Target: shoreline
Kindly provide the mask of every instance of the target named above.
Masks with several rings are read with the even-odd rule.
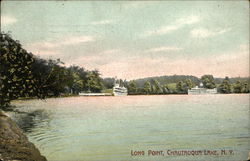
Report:
[[[222,93],[219,93],[215,94],[194,94],[190,95],[186,94],[130,94],[126,96],[185,96],[183,95],[188,96],[200,96],[217,95],[239,95],[250,94],[250,93],[226,93],[228,94]],[[12,102],[18,101],[39,100],[56,99],[60,98],[77,97],[127,97],[125,96],[121,96],[105,95],[70,95],[68,96],[51,97],[49,97],[44,99],[34,98],[28,97],[30,98],[19,98],[15,100],[12,100]]]
[[[47,161],[47,159],[43,156],[41,154],[39,150],[35,145],[28,140],[28,138],[17,124],[6,114],[1,110],[0,111],[0,144],[0,160],[12,161],[16,160],[21,161],[21,160],[30,161]]]

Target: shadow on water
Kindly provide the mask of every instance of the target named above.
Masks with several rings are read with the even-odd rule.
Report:
[[[23,129],[24,132],[32,132],[33,129],[38,126],[42,126],[44,123],[48,123],[49,119],[49,117],[48,113],[47,113],[43,110],[36,110],[19,117],[19,118],[17,122],[20,128]]]
[[[13,107],[9,109],[8,108],[7,113],[12,113],[11,116],[14,121],[15,119],[15,121],[22,130],[26,133],[32,132],[33,129],[37,127],[44,126],[46,126],[49,122],[50,120],[49,113],[42,109],[40,109],[32,111],[22,111],[18,108]]]

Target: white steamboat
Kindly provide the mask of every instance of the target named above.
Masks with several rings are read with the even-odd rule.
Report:
[[[114,96],[127,96],[128,95],[128,91],[126,87],[123,86],[125,85],[121,85],[121,82],[116,80],[115,80],[114,84],[113,91]]]

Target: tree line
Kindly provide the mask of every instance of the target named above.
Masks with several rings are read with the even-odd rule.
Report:
[[[15,40],[7,33],[1,32],[0,37],[0,105],[1,107],[5,107],[10,105],[10,101],[17,99],[21,97],[35,97],[43,99],[47,97],[59,96],[63,94],[77,94],[81,91],[92,92],[100,92],[105,88],[103,84],[103,80],[100,76],[100,72],[96,70],[90,71],[86,70],[83,68],[78,66],[74,66],[66,67],[63,62],[59,59],[55,60],[47,59],[49,60],[42,59],[26,51],[22,46],[19,41]]]
[[[174,75],[171,80],[171,76],[167,76],[168,81],[161,78],[164,78],[160,76],[161,80],[156,80],[160,77],[152,78],[147,78],[135,80],[130,81],[125,83],[128,89],[129,94],[135,95],[138,94],[187,94],[189,89],[194,88],[192,87],[199,86],[201,82],[203,84],[202,88],[213,89],[213,88],[217,88],[218,92],[227,94],[230,93],[249,93],[250,91],[249,78],[235,81],[231,81],[229,77],[225,77],[225,79],[221,81],[223,82],[217,83],[216,82],[216,78],[213,77],[213,75],[204,75],[199,79],[192,76],[178,76]],[[179,79],[179,81],[174,83],[173,78],[174,80]],[[169,81],[171,83],[159,83],[161,82],[165,82]],[[143,80],[144,84],[142,86],[141,83]],[[189,79],[193,77],[193,80]],[[218,82],[218,78],[217,77],[217,82]]]

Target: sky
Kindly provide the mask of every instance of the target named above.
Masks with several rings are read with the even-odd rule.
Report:
[[[215,77],[249,77],[249,1],[245,0],[237,1],[175,1],[170,1],[1,1],[1,30],[5,32],[9,31],[14,39],[19,40],[25,49],[33,54],[45,59],[50,58],[55,59],[60,58],[67,66],[76,65],[83,67],[87,70],[92,70],[96,69],[100,71],[102,77],[116,77],[128,80],[153,76],[174,75],[193,75],[199,77],[205,74],[211,74]]]

